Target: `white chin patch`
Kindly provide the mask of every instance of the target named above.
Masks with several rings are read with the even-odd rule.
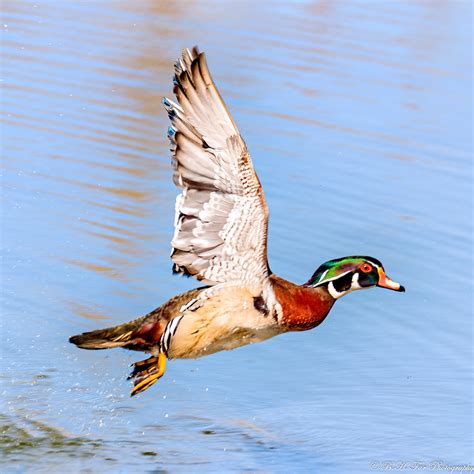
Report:
[[[357,290],[363,289],[363,288],[358,282],[359,278],[359,274],[355,273],[352,278],[351,286],[348,290],[344,291],[338,291],[334,286],[333,281],[330,281],[328,285],[328,291],[333,298],[337,299],[352,291]]]
[[[352,278],[351,288],[350,291],[355,290],[362,289],[362,287],[358,282],[359,278],[359,274],[357,273],[355,273]]]
[[[340,292],[336,290],[332,281],[330,281],[328,285],[328,291],[333,298],[336,299],[337,299],[346,294],[349,291],[346,291]]]

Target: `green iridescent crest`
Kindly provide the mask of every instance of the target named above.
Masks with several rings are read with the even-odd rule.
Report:
[[[307,283],[308,286],[316,286],[325,282],[331,281],[338,278],[346,273],[353,271],[368,261],[376,267],[379,267],[383,269],[382,263],[372,257],[358,256],[352,256],[331,260],[326,262],[319,267]]]

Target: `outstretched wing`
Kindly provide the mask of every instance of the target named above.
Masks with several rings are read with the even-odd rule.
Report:
[[[171,120],[168,135],[170,140],[174,169],[174,183],[182,189],[176,200],[175,231],[172,243],[173,272],[190,275],[209,284],[236,281],[255,283],[261,282],[269,276],[266,247],[268,222],[268,212],[262,188],[254,169],[246,146],[210,75],[204,55],[196,47],[191,51],[186,48],[175,66],[174,91],[178,104],[164,97],[163,102]]]

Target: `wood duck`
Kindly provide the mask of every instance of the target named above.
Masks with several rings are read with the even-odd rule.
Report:
[[[206,285],[175,296],[147,315],[124,324],[71,337],[70,342],[84,349],[102,349],[118,347],[151,353],[151,357],[135,363],[129,378],[133,379],[132,396],[147,389],[165,373],[166,359],[195,358],[265,340],[285,332],[308,330],[318,326],[326,317],[336,300],[352,291],[376,287],[405,292],[404,287],[388,278],[381,262],[373,257],[353,256],[335,259],[322,264],[305,284],[297,285],[275,275],[270,270],[267,259],[268,210],[262,187],[253,167],[247,147],[212,79],[204,55],[196,47],[191,50],[186,49],[175,65],[174,92],[177,102],[164,98],[163,103],[171,122],[168,132],[174,168],[174,182],[181,190],[176,200],[175,230],[172,245],[173,273],[195,277]]]

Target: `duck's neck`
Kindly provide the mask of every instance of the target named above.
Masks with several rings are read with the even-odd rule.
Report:
[[[325,318],[334,304],[335,300],[329,293],[325,286],[315,288],[304,286],[296,285],[272,274],[271,277],[276,298],[282,307],[282,323],[289,331],[306,330],[311,329],[319,325]]]

